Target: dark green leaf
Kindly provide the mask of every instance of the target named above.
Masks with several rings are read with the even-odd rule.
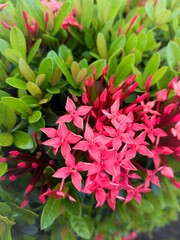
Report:
[[[79,217],[81,215],[81,211],[82,211],[81,205],[79,201],[75,202],[70,201],[68,198],[65,198],[63,202],[63,205],[68,214],[70,215]]]
[[[61,205],[61,199],[54,199],[54,197],[49,197],[49,198],[46,203],[43,209],[41,219],[41,227],[42,231],[43,229],[47,229],[57,218],[58,217]]]
[[[42,41],[41,39],[38,39],[30,50],[27,58],[27,62],[30,63],[35,56],[39,49],[40,45]]]
[[[86,221],[83,217],[79,217],[71,216],[70,219],[70,224],[73,230],[81,237],[85,239],[90,239],[92,234]]]
[[[34,143],[33,139],[28,133],[18,130],[13,133],[14,141],[14,145],[19,148],[22,149],[28,150],[33,149],[34,145]]]
[[[18,27],[14,27],[11,29],[10,36],[10,41],[12,48],[18,51],[22,54],[24,61],[26,58],[26,42],[23,34],[20,29],[16,28]]]
[[[15,88],[22,89],[26,89],[26,82],[25,82],[21,79],[14,77],[10,77],[6,79],[6,82],[11,86]]]

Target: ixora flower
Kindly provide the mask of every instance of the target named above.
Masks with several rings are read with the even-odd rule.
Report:
[[[10,151],[7,157],[5,158],[0,158],[0,162],[7,162],[9,165],[8,171],[5,175],[0,178],[0,181],[8,180],[12,182],[13,182],[22,177],[30,173],[31,175],[31,179],[24,192],[25,198],[26,199],[22,202],[21,207],[25,207],[28,203],[30,198],[33,191],[37,186],[35,185],[39,186],[39,182],[41,182],[40,186],[39,199],[43,204],[45,202],[45,198],[43,194],[46,189],[45,185],[49,186],[50,182],[49,176],[46,175],[46,168],[51,167],[52,171],[55,166],[54,160],[51,159],[46,153],[42,145],[41,141],[37,139],[37,135],[35,134],[33,135],[37,145],[35,152],[31,154],[26,153],[22,153],[18,151]]]
[[[135,75],[130,76],[123,82],[118,87],[114,87],[114,79],[112,76],[108,82],[108,86],[104,88],[104,77],[108,69],[107,65],[102,72],[100,79],[100,84],[96,79],[96,72],[94,68],[92,70],[92,76],[84,80],[84,91],[82,95],[82,102],[78,99],[74,98],[74,102],[68,96],[65,108],[67,113],[59,118],[57,122],[58,128],[43,128],[42,130],[50,139],[45,141],[44,145],[53,147],[55,155],[59,150],[64,158],[64,166],[60,168],[54,173],[53,177],[62,179],[61,184],[62,190],[66,179],[71,179],[74,186],[78,191],[88,194],[95,193],[95,197],[97,201],[96,207],[102,206],[106,201],[113,210],[115,210],[117,199],[124,200],[125,204],[135,198],[136,202],[141,202],[142,194],[151,191],[151,183],[160,187],[160,175],[171,180],[176,187],[180,185],[175,179],[173,169],[167,164],[166,155],[172,155],[175,159],[180,160],[179,118],[180,118],[179,99],[179,95],[177,89],[179,85],[178,79],[174,78],[169,85],[168,91],[164,89],[158,92],[155,99],[151,101],[149,89],[152,77],[148,78],[146,84],[146,93],[136,97],[134,102],[127,104],[126,100],[130,95],[134,94],[138,85],[135,81]],[[170,92],[174,92],[174,97],[170,99]],[[71,126],[69,130],[67,126]]]

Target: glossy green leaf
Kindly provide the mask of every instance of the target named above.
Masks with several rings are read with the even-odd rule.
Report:
[[[11,86],[18,89],[26,89],[26,82],[21,79],[14,77],[10,77],[6,79],[6,82]]]
[[[13,108],[7,107],[6,106],[6,111],[4,113],[4,118],[3,125],[10,131],[13,129],[16,123],[17,118],[15,112]],[[8,122],[7,120],[8,118]]]
[[[18,64],[20,59],[23,57],[21,53],[18,51],[14,49],[6,49],[4,52],[4,56],[11,62],[16,63],[14,64]]]
[[[156,53],[153,55],[152,56],[149,61],[148,61],[144,70],[143,77],[144,82],[150,75],[155,73],[158,68],[160,64],[160,55],[158,51],[157,53]]]
[[[145,6],[146,12],[149,18],[154,22],[155,20],[155,12],[154,8],[150,2],[147,2]]]
[[[8,167],[6,162],[0,162],[0,177],[6,173],[7,171],[7,169]],[[0,204],[0,209],[1,209],[1,205]],[[0,211],[1,213],[1,210]]]
[[[122,59],[122,60],[118,66],[115,72],[115,85],[118,86],[125,78],[131,74],[132,70],[132,68],[135,62],[135,58],[134,54],[130,54],[128,55]]]
[[[27,209],[23,208],[20,207],[14,204],[11,204],[11,205],[15,212],[19,214],[23,220],[29,224],[35,224],[35,222],[38,217],[39,216],[35,213]]]
[[[172,68],[176,67],[179,63],[180,65],[180,46],[178,46],[178,44],[172,41],[170,41],[167,46],[167,59],[168,65]]]
[[[36,40],[36,41],[33,46],[30,50],[27,58],[27,62],[30,63],[34,57],[35,57],[38,52],[40,45],[42,41],[43,40],[40,39]]]
[[[92,234],[86,221],[83,217],[70,216],[70,224],[73,230],[81,237],[85,239],[90,239]]]
[[[0,39],[0,51],[4,56],[4,52],[6,49],[10,49],[10,44],[6,41],[4,39]]]
[[[63,205],[68,214],[70,215],[79,217],[81,215],[81,211],[82,211],[81,205],[79,201],[75,202],[70,201],[68,198],[65,198],[63,202]]]
[[[55,59],[57,64],[65,76],[67,81],[68,81],[69,84],[75,88],[76,88],[76,84],[75,84],[71,74],[68,69],[67,65],[66,64],[62,59],[58,58]]]
[[[18,27],[13,27],[10,32],[10,41],[12,48],[18,51],[22,54],[24,60],[25,58],[26,60],[26,41],[23,34],[20,29],[16,28]]]
[[[18,130],[13,133],[14,140],[14,144],[17,148],[22,149],[28,150],[33,149],[34,145],[34,143],[33,139],[28,133]]]
[[[19,68],[22,74],[26,80],[31,82],[35,82],[36,78],[35,74],[28,64],[21,58],[19,61]]]
[[[42,93],[41,89],[33,82],[30,82],[30,80],[27,84],[27,89],[32,96],[38,100],[40,100],[42,97],[43,96]]]
[[[60,93],[60,88],[58,87],[50,87],[46,89],[47,91],[48,92],[53,94],[57,94]]]
[[[12,108],[17,112],[22,114],[26,114],[29,110],[29,108],[27,104],[23,101],[20,99],[13,97],[3,97],[2,100],[3,104]]]
[[[40,118],[41,118],[42,114],[40,111],[36,110],[37,111],[33,111],[31,115],[29,116],[28,120],[30,124],[37,122]]]
[[[42,61],[41,61],[38,72],[38,76],[40,74],[45,74],[45,78],[41,85],[41,87],[43,90],[46,86],[48,82],[51,78],[53,73],[53,62],[52,58],[46,58]]]
[[[97,49],[99,54],[101,58],[106,59],[107,57],[107,49],[106,40],[103,34],[104,33],[99,32],[97,36],[96,42],[97,46]]]
[[[66,1],[65,1],[63,5],[58,13],[58,14],[55,19],[54,28],[53,35],[55,35],[59,30],[60,29],[64,19],[65,19],[66,15],[67,17],[68,15],[71,11],[73,7],[72,3],[73,2],[68,0]]]
[[[42,229],[47,229],[57,218],[58,217],[61,205],[61,199],[54,199],[54,197],[49,197],[43,209],[41,217],[41,229],[44,230]]]
[[[162,67],[156,71],[153,75],[152,82],[151,80],[151,85],[152,85],[159,82],[161,79],[164,80],[162,79],[168,68],[167,66],[164,66]]]
[[[120,36],[116,38],[115,39],[110,46],[108,53],[108,57],[111,58],[117,54],[119,54],[121,52],[125,45],[126,41],[126,40],[125,36],[121,35],[123,36]]]
[[[2,132],[4,133],[0,133],[0,146],[5,147],[10,146],[13,142],[13,137],[11,133],[9,132]]]
[[[34,0],[27,0],[25,1],[24,2],[24,3],[26,6],[28,10],[32,16],[38,23],[39,28],[42,30],[44,30],[44,15],[42,10],[40,6],[40,1]]]

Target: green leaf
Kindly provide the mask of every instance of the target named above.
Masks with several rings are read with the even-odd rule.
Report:
[[[41,230],[46,229],[56,220],[59,214],[60,209],[61,205],[61,199],[54,199],[54,197],[50,196],[52,197],[49,197],[43,209],[41,219]]]
[[[0,51],[4,56],[4,52],[6,49],[10,49],[10,44],[6,41],[4,39],[0,39]]]
[[[12,208],[8,207],[10,206],[2,202],[0,202],[0,214],[6,216],[11,213],[12,210],[10,209]]]
[[[133,34],[130,35],[127,41],[125,49],[126,54],[132,53],[131,52],[131,50],[137,47],[138,41],[138,36],[137,35],[133,33]]]
[[[108,57],[111,58],[115,56],[115,55],[120,53],[124,47],[126,42],[126,40],[125,36],[121,35],[123,36],[120,36],[116,38],[115,39],[110,46],[108,53]]]
[[[19,148],[22,149],[28,150],[33,149],[34,145],[34,143],[33,139],[28,133],[18,130],[13,133],[14,141],[14,145]]]
[[[83,27],[83,28],[85,31],[90,28],[91,23],[92,23],[94,12],[94,1],[92,0],[83,0],[82,5],[81,21],[81,23]]]
[[[107,18],[108,20],[112,20],[114,21],[116,16],[121,8],[127,3],[123,2],[125,1],[113,0],[113,3],[111,2],[108,12],[109,13],[105,13],[109,16]]]
[[[60,88],[56,86],[57,87],[50,87],[46,89],[47,91],[48,92],[53,94],[57,94],[60,93]]]
[[[0,146],[5,147],[10,146],[13,142],[13,138],[12,134],[8,132],[3,132],[5,133],[0,133]]]
[[[25,82],[21,79],[14,77],[10,77],[6,79],[6,82],[11,86],[18,89],[26,89],[26,82]]]
[[[30,80],[27,84],[27,89],[32,96],[38,100],[41,100],[42,96],[42,92],[40,88],[33,82],[30,82]]]
[[[19,214],[23,220],[29,224],[35,224],[35,222],[38,217],[39,216],[35,213],[27,209],[19,207],[15,204],[11,204],[11,205],[15,212]]]
[[[13,97],[3,97],[2,100],[3,104],[12,108],[17,112],[25,115],[29,111],[29,107],[28,106],[25,102],[20,99]]]
[[[168,68],[167,66],[164,66],[162,67],[156,71],[153,75],[152,82],[151,80],[151,85],[153,85],[159,82],[162,78],[166,72]]]
[[[81,215],[81,211],[82,211],[81,205],[79,201],[75,202],[70,201],[68,198],[65,198],[63,201],[63,205],[68,214],[70,215],[79,217]]]
[[[26,42],[23,34],[20,29],[16,28],[18,27],[13,27],[10,32],[10,41],[12,48],[18,51],[22,54],[24,61],[26,58]]]
[[[155,20],[155,13],[154,8],[150,2],[147,2],[145,6],[146,12],[149,18],[154,22]]]
[[[11,221],[6,217],[0,215],[0,236],[2,240],[12,240],[11,235],[11,229],[12,225],[16,224],[15,223]]]
[[[69,82],[69,84],[75,88],[76,88],[76,84],[75,84],[71,74],[68,69],[67,65],[66,64],[63,60],[59,58],[55,58],[57,64],[65,76],[67,81]]]
[[[45,80],[42,82],[41,87],[43,90],[47,85],[48,81],[51,79],[53,72],[53,62],[52,58],[46,58],[42,61],[41,61],[38,72],[38,75],[43,74],[45,74]]]
[[[41,11],[40,1],[34,0],[25,0],[27,1],[23,1],[31,15],[38,23],[39,28],[42,30],[44,30],[44,15],[42,9]]]
[[[0,126],[4,121],[7,107],[2,104],[2,102],[0,102]]]
[[[169,10],[165,10],[161,12],[156,16],[156,23],[157,25],[161,25],[166,23],[170,21],[171,17],[171,11]]]
[[[14,62],[12,63],[18,64],[20,59],[22,58],[22,54],[18,51],[14,49],[7,49],[4,51],[4,55],[10,62]]]
[[[53,35],[55,35],[59,30],[60,29],[64,19],[65,19],[65,17],[69,15],[69,14],[72,10],[73,6],[72,1],[66,0],[62,6],[55,19],[54,28]]]
[[[175,188],[171,183],[170,185],[169,180],[164,178],[163,180],[167,188],[172,199],[174,205],[175,205],[179,212],[180,212],[180,206],[176,195],[174,191],[174,187]]]
[[[99,54],[101,58],[106,59],[107,57],[107,49],[106,40],[103,34],[104,33],[99,32],[97,36],[96,42],[97,46],[97,49]]]
[[[4,113],[4,118],[3,125],[10,131],[13,129],[16,123],[17,118],[16,117],[16,113],[15,115],[14,109],[10,108],[11,107],[6,107],[6,111]],[[8,122],[7,120],[8,118]]]
[[[36,110],[37,111],[33,111],[31,115],[29,116],[28,120],[30,124],[37,122],[40,118],[41,118],[42,114],[40,111]]]
[[[7,167],[8,167],[6,162],[0,162],[0,177],[6,173],[7,171]],[[0,204],[0,209],[1,209],[1,205]],[[1,210],[0,210],[0,211],[1,211]]]
[[[42,41],[42,39],[40,39],[36,40],[36,41],[31,49],[30,49],[27,59],[28,65],[36,55],[39,49],[40,45]]]
[[[168,65],[172,68],[176,67],[179,63],[180,65],[180,47],[175,42],[171,41],[170,41],[167,46],[167,59]]]
[[[135,62],[135,58],[134,54],[130,54],[128,55],[122,59],[122,60],[118,66],[115,72],[115,86],[117,86],[132,72],[132,68]]]
[[[60,234],[61,240],[76,240],[76,238],[74,234],[70,228],[66,226],[63,226],[61,231]]]
[[[28,64],[21,58],[19,61],[19,68],[22,74],[26,80],[31,82],[35,82],[36,78],[35,74]]]
[[[92,63],[92,64],[87,67],[87,76],[91,75],[92,73],[92,66],[94,66],[96,70],[96,77],[97,79],[101,76],[102,72],[102,71],[104,68],[106,64],[106,60],[102,59],[98,60],[97,60]]]
[[[160,64],[160,55],[158,51],[157,53],[156,53],[153,55],[152,56],[149,61],[148,61],[144,70],[143,77],[144,83],[146,80],[150,75],[155,73],[158,68]]]
[[[83,217],[70,216],[70,224],[73,230],[81,237],[85,239],[90,239],[92,234],[86,221]]]

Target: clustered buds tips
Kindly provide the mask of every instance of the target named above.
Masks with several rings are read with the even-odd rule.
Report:
[[[126,98],[132,94],[136,89],[135,75],[128,77],[120,86],[115,88],[113,83],[114,79],[113,77],[109,79],[107,88],[103,88],[103,80],[108,68],[107,65],[102,72],[100,79],[100,84],[97,84],[96,77],[96,69],[92,68],[92,76],[84,80],[84,92],[82,95],[82,104],[78,100],[78,105],[68,97],[65,108],[67,113],[60,117],[57,121],[58,128],[46,128],[40,129],[50,138],[42,144],[52,147],[55,154],[60,151],[65,161],[64,166],[60,168],[54,173],[53,177],[62,179],[60,192],[62,191],[66,178],[70,177],[74,186],[78,191],[90,194],[95,193],[95,197],[97,201],[96,207],[102,206],[106,201],[113,210],[115,210],[116,200],[121,199],[126,203],[130,201],[134,198],[137,202],[141,202],[141,194],[151,191],[151,183],[160,187],[160,174],[164,177],[169,178],[176,187],[180,187],[180,183],[175,180],[173,169],[167,164],[166,155],[171,155],[178,160],[180,159],[180,124],[179,119],[180,115],[179,102],[179,83],[177,79],[173,79],[167,90],[163,89],[156,94],[156,99],[151,100],[149,91],[152,79],[151,75],[147,80],[146,85],[146,92],[136,98],[134,102],[127,104],[125,102]],[[168,98],[171,91],[174,91],[174,98],[169,102]],[[69,124],[74,126],[75,133],[68,129]],[[145,176],[143,179],[136,171],[143,171]],[[151,158],[154,163],[148,168],[146,167]],[[122,196],[120,194],[121,190],[125,190],[126,194]],[[86,176],[82,178],[81,172],[87,172]],[[136,179],[140,179],[140,185],[135,184]]]

